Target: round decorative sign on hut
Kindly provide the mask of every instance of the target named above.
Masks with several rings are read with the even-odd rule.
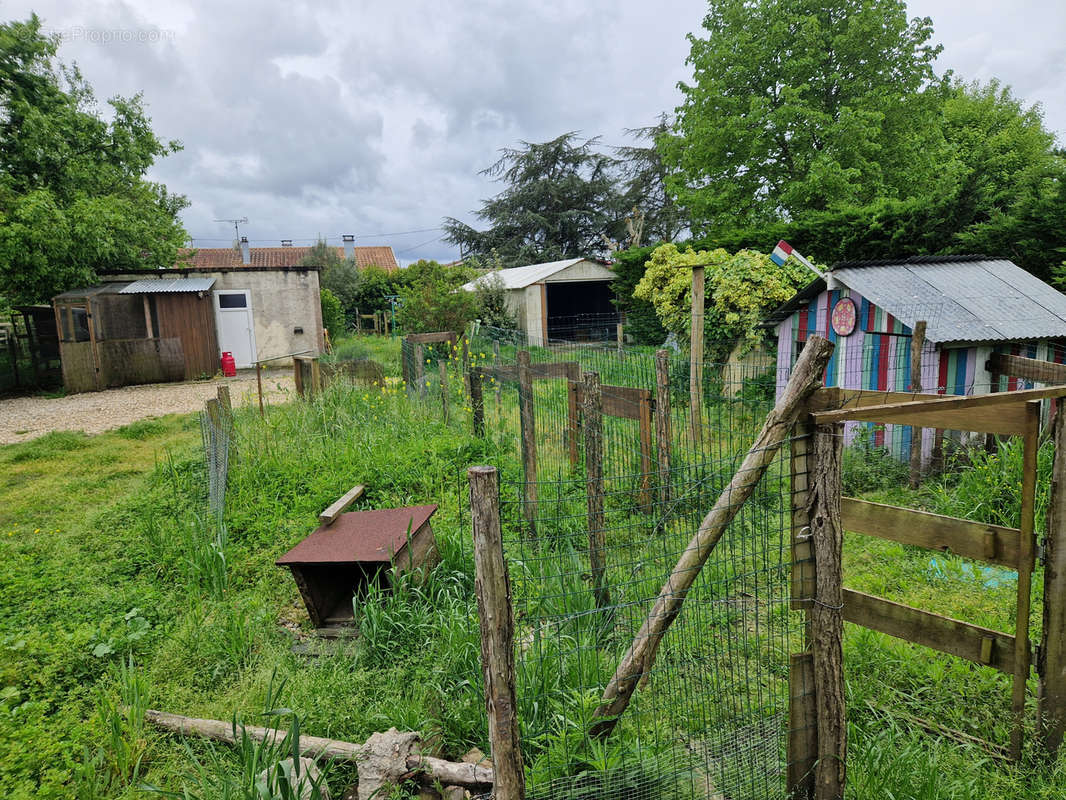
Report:
[[[855,303],[849,298],[842,298],[837,302],[832,311],[831,318],[832,329],[836,335],[845,337],[851,334],[855,330],[857,317],[857,313]]]

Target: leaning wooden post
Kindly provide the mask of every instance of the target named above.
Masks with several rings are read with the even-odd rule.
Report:
[[[223,385],[217,387],[217,399],[227,415],[232,415],[232,404],[229,386]]]
[[[656,388],[655,420],[657,444],[657,455],[659,478],[659,500],[664,504],[669,502],[671,494],[671,439],[669,373],[669,353],[665,350],[658,350],[655,354]]]
[[[448,379],[446,363],[444,359],[438,359],[439,380],[441,392],[443,422],[447,425],[449,418],[448,387]]]
[[[474,545],[475,581],[481,641],[481,656],[492,763],[494,768],[494,797],[500,800],[522,800],[525,795],[524,767],[519,738],[519,727],[516,709],[514,647],[514,623],[508,570],[504,556],[499,507],[497,469],[490,466],[475,466],[468,470]]]
[[[658,644],[681,610],[684,601],[706,561],[736,514],[753,493],[757,484],[787,438],[811,393],[819,386],[833,346],[821,336],[810,337],[780,398],[767,417],[763,427],[731,480],[703,520],[682,554],[604,692],[594,716],[599,720],[590,728],[593,735],[603,737],[609,734],[628,705],[641,676],[651,669]]]
[[[532,373],[530,363],[530,355],[528,350],[520,350],[517,355],[519,407],[524,477],[524,499],[523,510],[528,523],[529,531],[533,536],[536,532],[537,498],[537,461]]]
[[[469,370],[468,379],[471,401],[473,432],[476,437],[484,437],[484,408],[482,374],[479,368]]]
[[[599,374],[595,372],[586,372],[582,375],[584,432],[586,469],[587,520],[589,544],[589,560],[594,596],[597,607],[603,609],[610,605],[609,589],[606,584],[604,495],[602,430],[603,408]]]
[[[1061,412],[1054,415],[1052,439],[1055,447],[1051,481],[1051,494],[1047,516],[1047,532],[1045,540],[1045,554],[1042,631],[1038,666],[1039,684],[1037,714],[1037,731],[1039,742],[1049,762],[1054,760],[1061,745],[1066,727],[1066,425]]]
[[[926,321],[922,320],[915,323],[912,333],[911,348],[911,360],[910,391],[917,394],[922,392],[922,351],[924,346],[926,331]],[[917,489],[921,479],[921,464],[923,429],[912,425],[909,461],[910,479],[910,485],[912,489]]]
[[[808,521],[813,549],[816,580],[810,619],[814,690],[816,707],[818,759],[815,769],[815,800],[843,800],[846,774],[846,726],[842,646],[843,640],[843,606],[842,561],[843,533],[840,511],[843,422],[815,426],[809,461]]]
[[[705,297],[705,281],[704,266],[692,267],[692,296],[690,332],[690,427],[693,445],[698,454],[702,455],[702,400]]]

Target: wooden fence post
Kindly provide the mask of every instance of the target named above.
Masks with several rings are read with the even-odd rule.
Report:
[[[302,357],[298,356],[293,358],[293,369],[294,385],[299,397],[304,398],[306,390],[304,381],[303,366],[303,362]]]
[[[650,392],[642,396],[638,406],[641,471],[639,502],[643,513],[652,513],[652,405]]]
[[[311,371],[311,375],[312,395],[315,396],[321,393],[323,389],[322,378],[319,359],[317,356],[312,358],[310,363]]]
[[[232,404],[229,386],[225,385],[222,385],[217,387],[216,395],[219,402],[227,415],[232,415]]]
[[[1022,476],[1019,544],[1014,667],[1014,678],[1012,688],[1012,707],[1014,722],[1011,733],[1010,755],[1016,762],[1021,760],[1024,734],[1024,720],[1028,677],[1031,669],[1029,628],[1032,573],[1035,565],[1033,542],[1035,523],[1035,500],[1038,462],[1040,415],[1040,400],[1025,403],[1027,420],[1022,463]]]
[[[624,357],[624,343],[623,326],[621,322],[616,324],[617,353],[620,360]]]
[[[790,608],[804,613],[803,652],[790,655],[790,703],[787,751],[787,796],[795,800],[812,800],[814,796],[815,765],[818,759],[816,696],[814,686],[811,628],[811,614],[815,593],[815,566],[809,521],[810,452],[813,427],[808,414],[802,414],[793,429],[790,445],[791,507],[791,545],[792,567],[791,571]]]
[[[482,375],[480,369],[470,369],[468,375],[472,413],[473,431],[475,436],[484,437],[484,409]]]
[[[669,502],[671,495],[671,440],[669,370],[669,353],[665,350],[659,350],[655,352],[656,388],[656,402],[655,406],[658,470],[659,474],[659,500],[664,504]]]
[[[692,267],[692,292],[690,346],[690,426],[693,445],[697,452],[702,455],[702,407],[703,359],[705,303],[705,275],[703,266]]]
[[[840,510],[843,422],[815,426],[809,462],[810,466],[808,504],[808,521],[813,546],[816,577],[814,596],[810,614],[813,657],[813,674],[817,713],[818,760],[815,768],[815,800],[843,800],[846,780],[846,724],[842,651],[843,623],[842,551],[843,537]]]
[[[502,382],[497,376],[494,381],[494,390],[497,415],[501,413],[502,404],[501,389]],[[498,371],[500,364],[500,345],[498,340],[494,339],[492,344],[494,361],[494,368]]]
[[[462,352],[461,373],[464,378],[465,388],[468,395],[470,391],[469,380],[469,371],[470,357],[469,353],[468,340],[464,332],[461,336],[462,345],[461,354]]]
[[[1045,561],[1043,607],[1043,621],[1038,669],[1040,683],[1037,710],[1038,739],[1048,761],[1054,760],[1061,745],[1066,727],[1066,421],[1061,410],[1054,417],[1052,438],[1055,446],[1045,545]]]
[[[448,387],[448,379],[446,363],[444,359],[438,359],[439,380],[441,393],[443,421],[447,425],[449,418]]]
[[[567,426],[566,437],[568,448],[569,462],[571,467],[576,467],[579,462],[579,447],[578,440],[580,429],[580,421],[577,388],[581,377],[579,367],[576,362],[572,362],[567,368],[566,380],[567,394]]]
[[[911,348],[911,360],[910,391],[914,393],[922,393],[922,351],[924,346],[927,324],[923,319],[915,323],[912,333]],[[917,489],[920,482],[923,431],[921,427],[912,426],[909,460],[910,482],[911,489]]]
[[[416,343],[414,349],[414,375],[419,395],[424,397],[426,392],[425,379],[425,361],[424,346],[420,343]]]
[[[537,498],[537,459],[535,427],[533,386],[529,350],[520,350],[517,355],[518,391],[524,477],[524,498],[523,509],[531,536],[536,534]]]
[[[603,409],[599,373],[586,371],[583,375],[583,412],[586,467],[587,521],[588,526],[590,571],[592,576],[593,592],[597,607],[606,609],[610,604],[609,590],[606,584],[605,545],[604,489],[602,455]]]
[[[264,406],[262,380],[262,363],[257,361],[256,364],[257,389],[258,393],[258,401],[259,411],[261,418],[265,413]]]
[[[494,768],[493,797],[499,800],[523,800],[525,793],[524,768],[519,739],[519,727],[516,708],[514,646],[514,623],[508,571],[503,549],[496,467],[476,466],[468,470],[470,489],[475,565],[475,581],[481,641],[481,656],[492,763]]]

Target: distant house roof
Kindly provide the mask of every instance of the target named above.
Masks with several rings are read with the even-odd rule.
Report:
[[[602,280],[611,280],[614,276],[608,268],[598,261],[582,258],[569,259],[498,270],[479,277],[465,284],[462,288],[468,291],[472,291],[479,285],[491,279],[492,275],[498,275],[506,289],[520,289],[543,281],[560,272],[581,262],[586,261],[601,267],[603,271]]]
[[[250,247],[250,265],[243,264],[240,249],[229,248],[187,248],[180,251],[176,266],[187,264],[197,269],[214,268],[237,269],[248,266],[262,268],[300,266],[300,262],[310,253],[312,247]],[[391,271],[400,269],[392,248],[388,246],[355,246],[354,254],[357,267],[362,268],[373,265]],[[340,257],[344,258],[344,247],[334,247]]]
[[[896,260],[840,262],[832,267],[828,276],[879,306],[910,327],[921,318],[927,321],[927,339],[937,343],[1007,341],[1066,337],[1066,296],[1006,259],[977,256],[928,256]],[[770,315],[766,324],[780,323],[826,289],[826,282],[818,278]]]

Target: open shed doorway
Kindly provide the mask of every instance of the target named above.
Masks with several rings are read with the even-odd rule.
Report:
[[[613,296],[610,281],[563,281],[546,283],[547,319],[547,338],[577,341],[600,341],[614,338],[616,325],[621,317],[612,302]]]

